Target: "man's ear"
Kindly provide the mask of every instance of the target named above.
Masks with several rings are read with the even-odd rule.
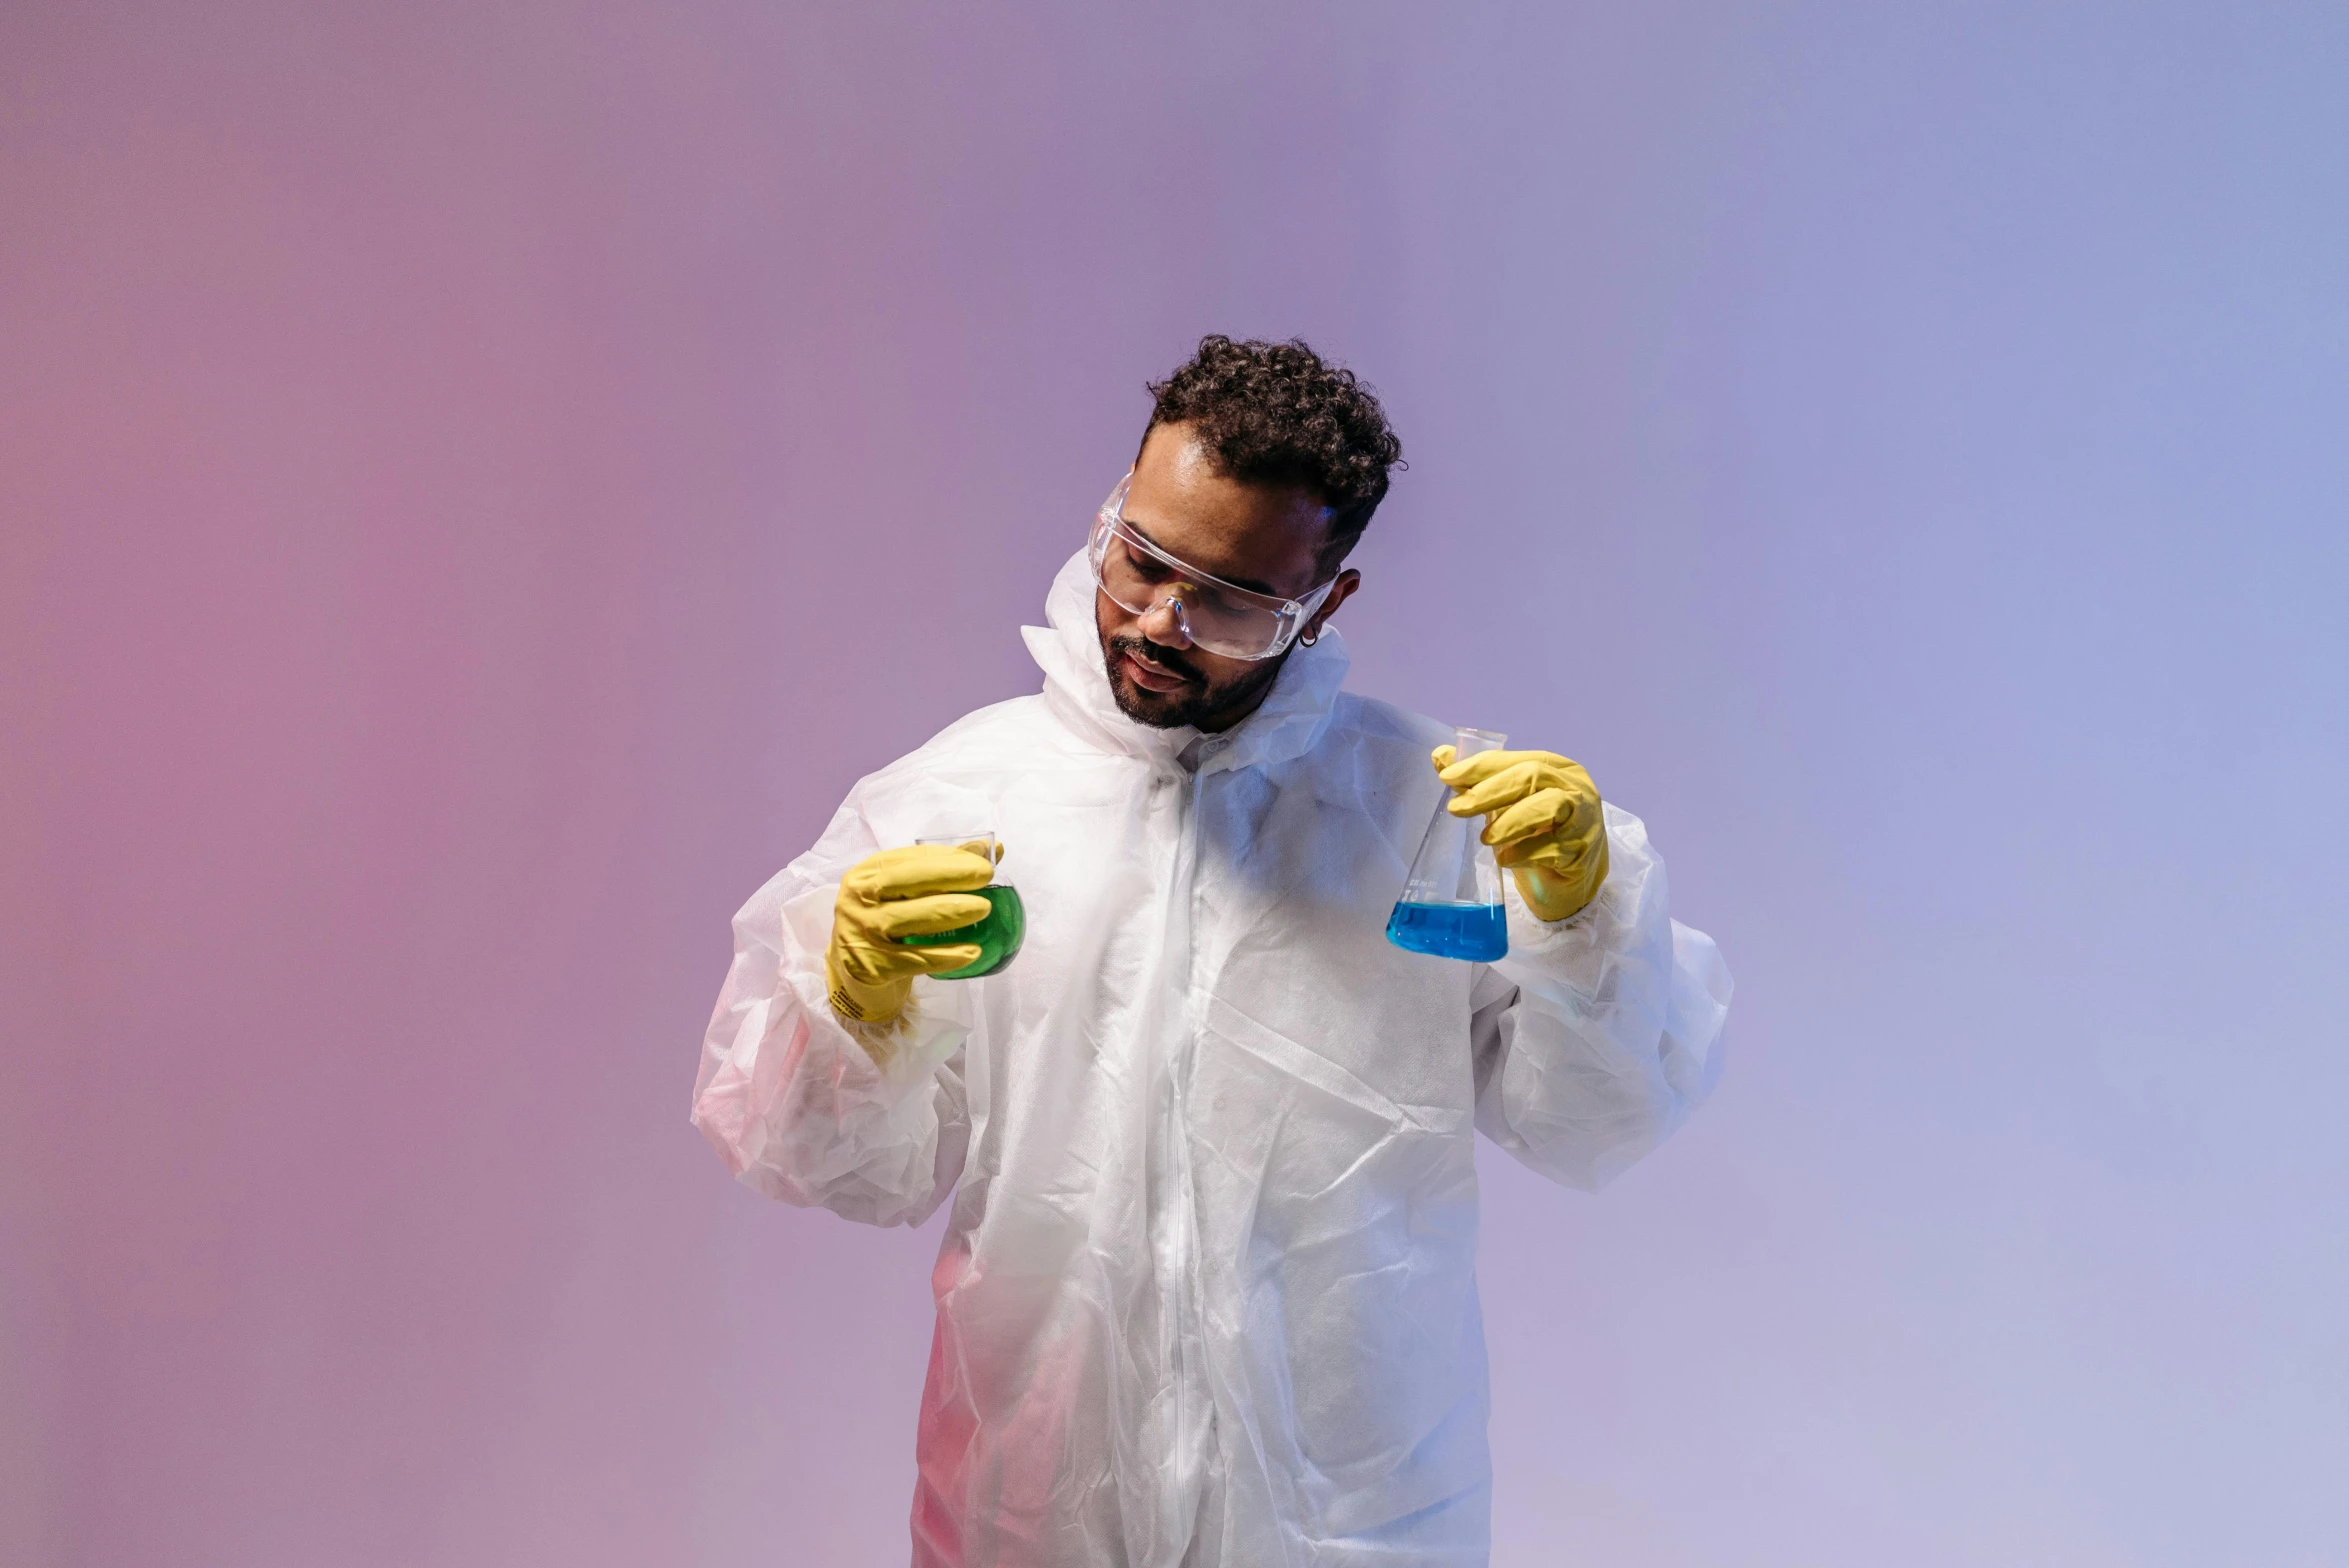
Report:
[[[1359,588],[1361,580],[1360,573],[1356,569],[1349,568],[1342,571],[1333,582],[1328,595],[1300,633],[1300,639],[1310,641],[1318,638],[1325,623],[1333,616],[1340,605]]]

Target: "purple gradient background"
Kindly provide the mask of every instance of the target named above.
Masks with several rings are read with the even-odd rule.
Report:
[[[1497,1563],[1683,1568],[2335,1565],[2349,1559],[2349,1030],[2340,985],[2349,926],[2349,13],[2339,7],[2085,4],[862,8],[712,3],[122,6],[17,2],[0,35],[0,1560],[40,1565],[843,1564],[902,1562],[933,1235],[872,1232],[735,1189],[683,1119],[732,908],[816,832],[849,782],[968,709],[1037,686],[1016,634],[1137,439],[1144,381],[1206,330],[1310,337],[1382,388],[1413,462],[1357,558],[1368,584],[1344,614],[1358,689],[1575,754],[1656,832],[1683,918],[1718,935],[1741,984],[1724,1089],[1675,1144],[1595,1202],[1488,1159],[1483,1275],[1496,1373]]]

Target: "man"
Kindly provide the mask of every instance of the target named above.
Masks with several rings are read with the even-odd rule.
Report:
[[[1668,919],[1664,871],[1637,818],[1603,803],[1584,770],[1548,751],[1453,756],[1446,727],[1338,689],[1348,660],[1328,622],[1362,583],[1342,562],[1383,496],[1401,449],[1371,391],[1306,348],[1213,338],[1162,384],[1136,462],[1050,590],[1047,629],[1026,630],[1044,691],[978,711],[857,785],[821,839],[736,916],[737,955],[706,1040],[693,1118],[738,1175],[763,1193],[874,1224],[917,1224],[954,1195],[934,1280],[938,1317],[920,1423],[913,1557],[919,1568],[1233,1568],[1483,1564],[1489,1535],[1486,1371],[1475,1282],[1474,1128],[1552,1178],[1592,1188],[1658,1142],[1708,1090],[1730,984],[1711,940]],[[1383,936],[1417,842],[1445,792],[1507,867],[1507,956],[1480,964],[1404,951]],[[1017,887],[1029,917],[1023,950],[985,979],[930,979],[980,959],[977,944],[904,945],[983,920],[994,876]],[[1001,872],[983,852],[915,839],[998,832]]]

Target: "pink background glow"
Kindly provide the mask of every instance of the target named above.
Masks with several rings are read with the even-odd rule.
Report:
[[[2310,1567],[2349,1561],[2348,1009],[2349,715],[2349,14],[2336,5],[2094,4],[1020,7],[678,3],[147,6],[17,0],[0,36],[0,1560],[60,1567],[902,1562],[933,1235],[864,1230],[734,1189],[683,1118],[734,905],[814,835],[849,782],[972,707],[1036,687],[1016,633],[1135,444],[1152,377],[1204,331],[1307,336],[1385,392],[1412,462],[1357,558],[1368,584],[1344,614],[1359,689],[1581,757],[1670,857],[1677,914],[1718,936],[1740,981],[1724,1088],[1678,1141],[1594,1202],[1488,1160],[1483,1278],[1496,1374],[1497,1563],[1673,1568]]]

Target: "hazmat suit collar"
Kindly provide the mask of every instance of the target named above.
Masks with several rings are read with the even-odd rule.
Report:
[[[1309,751],[1326,725],[1350,661],[1342,637],[1326,625],[1314,646],[1294,645],[1273,687],[1257,710],[1232,729],[1210,737],[1188,726],[1164,729],[1138,723],[1118,708],[1110,688],[1095,617],[1095,588],[1085,550],[1079,549],[1057,573],[1046,600],[1048,627],[1023,627],[1022,636],[1045,676],[1044,694],[1051,712],[1078,738],[1105,751],[1130,755],[1159,767],[1181,768],[1187,748],[1201,773],[1288,761]]]

